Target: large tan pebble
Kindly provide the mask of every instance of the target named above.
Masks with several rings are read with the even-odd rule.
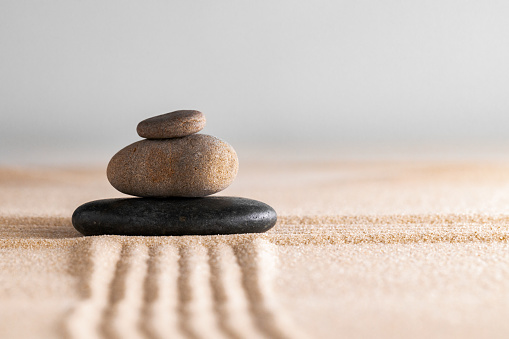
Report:
[[[141,121],[137,126],[137,133],[142,137],[150,139],[172,138],[190,135],[198,132],[204,128],[206,123],[205,116],[200,111],[192,110],[181,110],[172,112],[152,117]]]
[[[151,140],[142,140],[125,147],[112,157],[107,167],[107,177],[112,186],[121,192],[132,195],[144,197],[168,197],[172,196],[187,197],[199,197],[209,195],[223,190],[230,185],[236,176],[238,169],[238,159],[235,151],[231,145],[213,136],[201,134],[194,134],[182,138]]]

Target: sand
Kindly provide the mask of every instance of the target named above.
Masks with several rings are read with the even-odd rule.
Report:
[[[268,160],[243,164],[233,185],[221,194],[242,196],[261,200],[273,206],[280,215],[277,226],[266,234],[193,237],[127,237],[113,236],[83,237],[72,228],[69,218],[75,207],[89,200],[123,196],[108,185],[103,168],[0,168],[0,338],[367,338],[452,338],[505,337],[509,330],[509,200],[509,162],[379,161],[347,161],[281,162]]]

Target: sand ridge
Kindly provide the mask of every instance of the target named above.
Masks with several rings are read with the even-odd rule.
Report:
[[[283,311],[278,308],[277,299],[271,297],[271,272],[275,267],[275,245],[259,238],[233,243],[208,239],[204,244],[198,239],[188,237],[177,240],[170,238],[148,242],[113,236],[109,237],[92,237],[72,247],[73,256],[90,257],[91,263],[83,263],[79,274],[86,282],[83,288],[82,298],[67,318],[65,324],[69,337],[78,338],[87,338],[100,336],[108,338],[143,338],[183,337],[188,338],[256,337],[293,338],[294,325],[290,327]]]
[[[244,196],[268,202],[280,213],[276,228],[262,234],[187,237],[133,237],[111,236],[83,237],[72,228],[70,217],[74,208],[85,201],[116,196],[105,179],[103,170],[0,170],[0,338],[305,338],[368,337],[391,338],[476,338],[480,337],[503,338],[508,331],[509,296],[509,171],[506,163],[467,164],[399,162],[286,164],[274,162],[243,167],[236,182],[224,194]]]

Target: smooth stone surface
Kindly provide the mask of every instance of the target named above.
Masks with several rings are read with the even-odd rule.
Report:
[[[170,198],[164,199],[144,198],[107,199],[88,202],[77,208],[71,217],[74,228],[84,235],[101,235],[105,234],[151,236],[235,234],[242,233],[260,233],[268,230],[274,226],[277,220],[277,215],[274,209],[262,202],[250,199],[235,197],[207,197],[203,198]]]
[[[152,117],[144,120],[139,123],[137,127],[137,131],[138,135],[144,138],[151,139],[171,138],[187,136],[198,132],[204,128],[206,123],[205,116],[201,112],[194,110],[180,110]]]
[[[148,140],[141,140],[126,147],[113,156],[109,163],[107,170],[107,177],[112,186],[121,192],[131,195],[146,197],[201,197],[218,192],[229,186],[236,176],[238,169],[238,158],[232,146],[216,137],[202,134],[194,134],[183,138]]]

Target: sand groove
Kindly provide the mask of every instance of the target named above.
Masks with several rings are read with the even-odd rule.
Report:
[[[144,336],[139,327],[140,312],[144,302],[144,298],[143,289],[145,277],[147,273],[148,247],[143,244],[138,244],[125,244],[122,248],[121,256],[120,260],[117,264],[115,276],[110,286],[109,304],[104,313],[102,328],[105,337],[122,339],[131,338],[143,338]]]
[[[213,291],[210,283],[211,279],[211,272],[209,264],[208,251],[203,245],[195,243],[191,244],[183,245],[180,250],[179,300],[180,302],[181,327],[184,333],[191,338],[225,338],[226,334],[221,331],[214,307]]]
[[[179,272],[179,268],[178,264],[179,258],[178,248],[171,244],[165,244],[161,245],[151,245],[149,252],[148,273],[144,282],[145,302],[140,320],[140,326],[147,338],[172,338],[177,339],[185,337],[179,329],[178,308],[178,288],[177,283]]]
[[[74,338],[148,338],[152,339],[169,338],[302,338],[301,334],[284,314],[272,289],[273,279],[277,269],[277,259],[276,246],[267,239],[258,237],[214,238],[196,238],[188,237],[176,239],[149,239],[114,237],[85,238],[77,243],[82,250],[79,257],[89,255],[88,280],[82,283],[82,299],[67,319],[67,333]]]
[[[108,287],[113,280],[117,263],[120,259],[121,247],[119,243],[108,238],[95,238],[92,240],[83,241],[81,245],[84,250],[83,252],[89,254],[92,264],[89,280],[86,284],[87,293],[84,298],[70,314],[67,319],[66,327],[66,331],[71,337],[79,339],[81,338],[86,339],[100,337],[99,326],[102,320],[102,315],[108,303],[109,291]]]
[[[209,248],[210,260],[209,259],[212,275],[211,283],[214,291],[215,305],[215,310],[219,317],[219,324],[222,330],[232,338],[240,339],[245,338],[265,338],[255,325],[254,320],[250,315],[249,302],[242,283],[243,279],[241,269],[237,261],[232,247],[223,243],[219,243]]]
[[[243,284],[249,300],[251,310],[260,329],[263,330],[267,337],[280,339],[289,338],[295,339],[302,338],[306,337],[291,320],[286,315],[284,311],[277,302],[277,297],[274,293],[272,287],[273,280],[277,269],[277,246],[261,238],[255,238],[251,240],[240,244],[234,250],[243,273]]]

